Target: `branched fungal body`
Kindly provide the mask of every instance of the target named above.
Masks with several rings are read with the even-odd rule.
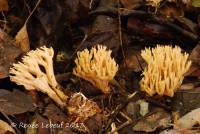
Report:
[[[13,66],[10,70],[10,77],[11,81],[12,81],[19,85],[23,85],[27,90],[37,90],[47,94],[52,99],[60,106],[63,107],[66,105],[67,96],[59,89],[59,85],[56,80],[54,75],[53,66],[53,61],[52,59],[54,55],[54,52],[52,48],[48,48],[44,46],[42,47],[31,51],[27,53],[27,55],[23,57],[22,62],[16,63],[18,64],[13,64]]]
[[[186,73],[189,68],[191,64],[191,61],[188,61],[188,56],[190,56],[186,53],[181,53],[181,49],[177,46],[173,48],[169,46],[161,46],[159,45],[155,48],[151,49],[147,49],[147,48],[141,52],[141,55],[146,62],[147,66],[144,70],[142,74],[143,76],[142,80],[140,82],[141,90],[146,92],[151,96],[157,93],[158,94],[162,96],[162,95],[166,95],[172,97],[177,89],[181,84],[184,78],[184,74]]]
[[[88,81],[105,93],[105,94],[110,93],[110,89],[108,84],[110,80],[112,80],[118,70],[118,66],[113,58],[111,58],[111,50],[107,50],[105,46],[98,45],[97,48],[93,47],[90,51],[87,49],[77,53],[77,57],[78,56],[75,60],[76,66],[73,70],[73,73],[77,76],[82,78]]]

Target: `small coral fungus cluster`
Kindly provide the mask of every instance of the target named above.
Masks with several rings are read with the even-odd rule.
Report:
[[[82,52],[78,52],[77,54],[78,56],[75,60],[76,66],[73,71],[74,74],[90,82],[95,86],[101,90],[105,93],[109,93],[110,91],[110,89],[108,85],[108,82],[113,79],[115,75],[118,70],[118,66],[113,58],[111,58],[111,50],[106,50],[106,48],[107,47],[98,45],[97,48],[93,48],[89,51],[88,49],[83,50]]]
[[[74,93],[70,96],[65,94],[61,89],[55,78],[53,67],[53,61],[54,51],[52,48],[48,48],[44,46],[35,50],[28,52],[26,56],[21,60],[23,61],[13,65],[13,66],[10,70],[10,79],[14,82],[19,85],[23,85],[26,90],[37,90],[42,92],[48,95],[58,105],[63,109],[67,107],[69,115],[76,118],[75,122],[79,121],[83,121],[92,116],[102,111],[97,104],[93,101],[88,99],[81,93]],[[147,65],[143,72],[143,77],[140,82],[141,90],[147,92],[151,96],[155,94],[171,96],[172,97],[177,89],[181,84],[184,78],[184,74],[189,68],[192,62],[188,61],[188,54],[184,53],[181,53],[181,49],[179,47],[161,46],[158,45],[156,48],[143,50],[141,54],[145,61],[146,61]],[[97,45],[97,47],[94,47],[89,50],[87,49],[77,53],[77,57],[75,60],[76,66],[73,70],[73,74],[89,82],[98,89],[100,89],[103,93],[108,94],[112,91],[109,86],[109,82],[114,78],[118,70],[118,66],[114,59],[111,56],[111,50],[107,50],[106,46]]]
[[[185,53],[181,53],[181,49],[179,47],[175,47],[173,48],[169,46],[162,46],[158,45],[156,48],[150,49],[146,49],[141,52],[142,58],[146,61],[147,65],[147,66],[144,70],[142,75],[144,76],[140,82],[141,87],[141,91],[142,90],[146,92],[151,96],[155,94],[156,93],[162,96],[162,95],[166,95],[172,97],[177,89],[181,84],[183,80],[185,74],[189,68],[191,64],[191,61],[187,61],[189,55]]]
[[[10,79],[15,82],[19,85],[23,85],[27,90],[35,90],[35,89],[47,94],[52,99],[56,102],[59,106],[64,107],[66,103],[67,97],[59,88],[59,86],[55,78],[53,68],[53,63],[52,59],[54,55],[54,52],[52,48],[41,47],[34,51],[30,51],[24,58],[23,56],[22,62],[13,65],[13,68],[10,69]]]

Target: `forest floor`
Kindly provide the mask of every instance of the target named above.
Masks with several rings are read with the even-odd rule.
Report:
[[[0,134],[77,134],[81,133],[102,134],[196,134],[200,133],[200,32],[200,4],[199,0],[1,0],[0,3],[0,113]],[[192,62],[191,66],[183,76],[183,82],[173,90],[174,95],[161,94],[159,96],[157,90],[152,96],[141,90],[141,80],[143,76],[144,69],[148,67],[140,52],[146,48],[155,48],[157,45],[174,47],[178,46],[184,54],[184,52],[188,54],[188,61]],[[106,51],[110,50],[113,61],[106,64],[116,63],[114,67],[116,74],[112,80],[107,81],[90,76],[86,78],[77,76],[73,71],[76,66],[75,59],[77,59],[77,54],[87,49],[97,48],[98,45],[106,46]],[[37,65],[41,70],[40,74],[49,80],[48,70],[53,69],[54,73],[51,77],[55,76],[57,84],[55,88],[59,85],[59,89],[67,99],[61,105],[47,90],[54,89],[54,85],[47,81],[47,87],[43,89],[45,83],[39,79],[38,84],[35,80],[40,77],[37,71],[33,70],[36,58],[35,56],[29,64],[33,64],[21,71],[21,76],[16,77],[17,79],[12,79],[13,74],[9,73],[12,67],[20,62],[25,64],[24,56],[28,55],[32,52],[36,52],[41,46],[45,46],[49,49],[54,52],[53,57],[49,58],[52,54],[50,51],[45,53],[50,60],[42,58],[48,65]],[[98,88],[106,85],[110,93],[105,93],[105,88]],[[170,79],[171,83],[175,83],[176,77]],[[172,59],[177,61],[180,57]],[[90,77],[94,79],[91,83]],[[165,52],[160,52],[161,56]],[[109,54],[105,58],[109,59]],[[100,56],[96,59],[104,58]],[[49,64],[52,62],[53,68]],[[22,82],[15,82],[20,81],[23,76]],[[110,72],[114,72],[111,68]],[[152,77],[156,75],[152,73]]]

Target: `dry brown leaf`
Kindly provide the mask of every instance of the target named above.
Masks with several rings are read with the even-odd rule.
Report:
[[[75,118],[75,121],[72,122],[83,122],[88,119],[88,118],[93,116],[101,112],[101,110],[98,105],[94,101],[90,100],[87,98],[81,93],[75,93],[70,99],[68,105],[68,111],[72,118]]]
[[[200,80],[200,52],[199,54],[200,50],[200,41],[192,51],[189,58],[192,62],[192,66],[191,67],[187,73],[186,76],[187,76],[190,75],[188,76],[198,77]]]
[[[25,23],[24,26],[20,29],[15,37],[16,44],[21,48],[23,52],[27,52],[31,49],[30,48],[29,38],[26,25]]]
[[[137,122],[137,123],[133,128],[134,131],[152,132],[156,130],[158,128],[165,127],[169,125],[171,120],[171,118],[170,114],[165,111],[161,109],[157,109],[159,110],[152,113],[152,114],[144,118]]]
[[[143,1],[141,0],[122,0],[120,1],[124,7],[130,9],[134,9],[134,8],[139,6]]]
[[[177,129],[172,129],[170,130],[165,130],[159,133],[160,134],[199,134],[199,130],[195,130],[185,129],[179,129],[181,130]]]
[[[0,89],[0,111],[6,114],[7,115],[12,115],[24,113],[30,111],[34,111],[35,108],[34,107],[32,103],[31,97],[21,91],[15,90],[12,92],[9,91],[4,89]]]
[[[9,134],[7,133],[12,134],[16,134],[15,130],[11,127],[10,128],[9,124],[2,120],[0,120],[0,134]]]
[[[142,71],[142,68],[144,68],[146,64],[145,63],[140,54],[140,50],[136,50],[132,48],[128,48],[126,52],[125,53],[125,57],[124,62],[125,62],[127,67],[135,71],[136,72]]]
[[[8,5],[8,0],[0,0],[0,11],[8,11],[9,6]]]
[[[11,64],[15,61],[15,57],[16,58],[23,52],[19,49],[21,48],[16,47],[11,37],[4,32],[4,31],[0,29],[0,79],[5,78],[8,76],[9,72],[10,65],[13,65]]]
[[[194,125],[199,124],[200,124],[200,108],[196,108],[198,109],[193,110],[182,117],[178,120],[176,126],[179,128],[187,128],[185,129],[189,128],[188,129],[193,127]]]
[[[199,54],[200,50],[200,41],[192,51],[189,58],[190,58],[190,61],[191,59],[193,63],[199,65],[200,65],[200,52]]]

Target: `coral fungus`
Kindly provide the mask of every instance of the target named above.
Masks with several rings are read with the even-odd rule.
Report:
[[[154,95],[156,93],[162,96],[162,95],[166,95],[172,97],[177,89],[181,84],[184,78],[184,74],[186,73],[189,68],[191,64],[191,61],[187,61],[188,59],[188,54],[186,53],[181,53],[181,49],[177,46],[173,48],[170,46],[161,46],[159,45],[155,48],[151,49],[147,49],[147,48],[141,52],[141,55],[146,62],[147,66],[144,70],[142,75],[144,76],[140,82],[141,89],[142,91],[146,91],[150,96]]]
[[[23,85],[27,90],[37,90],[47,94],[52,99],[59,105],[63,108],[66,104],[67,96],[60,90],[59,85],[56,80],[54,75],[53,66],[53,62],[52,57],[53,59],[54,52],[52,48],[48,48],[44,46],[42,47],[31,51],[27,53],[27,54],[24,58],[23,56],[22,62],[16,63],[18,64],[13,64],[13,66],[10,70],[10,77],[11,81],[12,81],[19,85]]]
[[[111,50],[106,50],[106,48],[107,47],[98,45],[97,48],[93,47],[90,51],[87,49],[77,53],[78,57],[75,60],[76,66],[73,70],[73,73],[77,76],[82,78],[92,83],[93,85],[101,90],[105,93],[109,93],[110,91],[110,89],[108,85],[109,81],[113,79],[115,75],[118,70],[118,66],[113,58],[111,58]]]

